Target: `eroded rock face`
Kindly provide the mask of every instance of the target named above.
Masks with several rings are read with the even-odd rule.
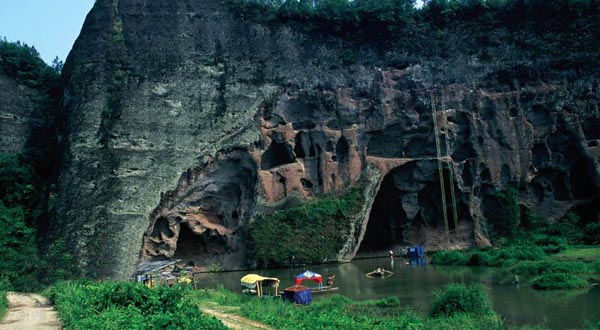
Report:
[[[429,249],[490,244],[488,235],[498,224],[491,220],[499,207],[497,192],[518,185],[520,207],[556,220],[571,209],[590,214],[598,211],[600,140],[598,71],[580,72],[565,80],[567,69],[554,69],[546,74],[523,74],[522,70],[541,70],[538,66],[512,68],[509,64],[485,65],[458,51],[448,59],[425,58],[400,67],[392,65],[392,53],[377,53],[367,45],[357,51],[358,64],[343,65],[340,59],[345,45],[342,40],[306,34],[286,25],[268,26],[235,17],[221,1],[180,1],[98,0],[65,66],[69,136],[58,204],[63,231],[75,246],[83,269],[98,271],[100,276],[122,277],[131,273],[136,261],[176,258],[195,267],[232,269],[248,267],[247,226],[255,220],[254,213],[271,211],[305,199],[344,193],[363,178],[367,180],[367,202],[339,258],[347,261],[358,253],[412,244],[426,244]],[[434,119],[440,129],[440,152],[450,234],[445,231],[434,127]],[[455,188],[456,224],[450,188]]]
[[[0,133],[0,152],[17,153],[23,153],[28,139],[33,132],[36,126],[41,126],[45,123],[45,119],[41,110],[36,112],[36,104],[30,99],[35,92],[28,88],[18,84],[16,80],[8,77],[0,69]]]
[[[248,153],[237,152],[219,157],[202,168],[189,170],[182,175],[175,191],[170,191],[162,196],[161,203],[151,215],[151,226],[144,235],[141,257],[146,260],[170,258],[185,260],[189,265],[201,267],[213,267],[230,269],[243,265],[246,259],[246,251],[244,230],[256,203],[256,164]]]

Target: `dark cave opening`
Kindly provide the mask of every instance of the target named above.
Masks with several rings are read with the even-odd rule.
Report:
[[[201,260],[204,260],[207,255],[211,256],[226,253],[227,245],[224,237],[216,233],[212,233],[208,230],[202,234],[198,235],[191,230],[188,225],[184,223],[180,224],[180,230],[173,259],[181,259],[185,262],[192,261],[197,262]]]
[[[338,141],[335,148],[336,152],[336,158],[338,162],[345,162],[349,160],[349,144],[345,137],[341,137]]]
[[[172,238],[174,235],[173,231],[170,229],[168,219],[164,217],[162,217],[158,219],[154,225],[151,235],[151,237],[162,238],[162,234],[163,235],[167,238]]]
[[[359,252],[369,252],[387,250],[398,244],[404,244],[404,228],[407,224],[407,216],[401,205],[400,197],[402,192],[395,186],[393,176],[391,174],[385,177],[377,194],[372,207],[366,231],[360,247]]]
[[[290,146],[284,143],[280,143],[276,141],[273,141],[270,146],[265,152],[262,157],[261,163],[261,167],[264,171],[281,165],[293,163],[295,162],[295,158]]]
[[[358,253],[381,252],[402,245],[423,244],[425,239],[422,229],[425,227],[434,230],[445,230],[443,212],[442,191],[440,186],[437,162],[424,161],[406,164],[391,171],[383,180],[372,206],[365,234],[359,248]],[[443,169],[444,183],[444,193],[446,200],[446,209],[449,231],[456,229],[448,169]],[[456,223],[460,223],[460,219],[470,219],[469,209],[459,197],[459,189],[453,181],[457,211]],[[411,219],[407,214],[411,214]]]

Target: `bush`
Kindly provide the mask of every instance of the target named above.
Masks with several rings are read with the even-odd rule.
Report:
[[[586,244],[593,245],[600,244],[600,221],[590,223],[585,226],[583,232],[584,232],[583,239],[584,243]]]
[[[514,245],[512,246],[506,247],[499,250],[498,257],[500,259],[505,259],[528,260],[543,260],[546,256],[543,249],[539,247],[530,245]]]
[[[470,255],[466,252],[457,250],[452,250],[448,251],[437,251],[432,254],[430,263],[437,265],[467,265],[470,259]]]
[[[581,262],[561,261],[524,261],[510,268],[511,272],[518,275],[531,276],[536,276],[544,274],[556,273],[571,274],[582,274],[592,272],[594,271],[586,264]]]
[[[532,286],[537,289],[546,290],[573,289],[580,288],[585,288],[589,287],[589,283],[571,274],[559,273],[552,273],[548,274],[544,274],[540,276],[533,280]]]
[[[472,254],[467,264],[470,266],[489,266],[493,264],[493,258],[486,252],[476,252]]]
[[[536,234],[528,238],[528,241],[534,245],[542,248],[543,251],[548,254],[554,254],[566,249],[568,243],[566,239],[562,237],[558,237],[541,234]]]
[[[0,321],[3,319],[7,311],[8,307],[7,292],[5,291],[0,290]]]
[[[220,321],[202,314],[188,296],[190,290],[187,286],[161,287],[151,289],[137,283],[127,282],[65,282],[48,289],[45,293],[53,303],[65,328],[72,329],[199,329],[226,329]]]
[[[492,303],[490,298],[482,285],[476,284],[468,286],[460,284],[451,284],[446,286],[443,290],[435,293],[435,298],[430,311],[430,316],[450,316],[461,313],[467,313],[475,315],[484,315],[493,314]]]
[[[2,200],[0,200],[0,249],[2,253],[0,260],[0,273],[11,286],[9,289],[18,290],[34,290],[38,288],[35,272],[36,264],[38,260],[37,255],[37,248],[35,242],[35,234],[34,230],[26,225],[25,220],[25,213],[21,207],[15,207],[9,208],[5,206]]]

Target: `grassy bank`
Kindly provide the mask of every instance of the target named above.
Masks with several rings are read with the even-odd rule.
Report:
[[[512,274],[514,280],[531,284],[534,288],[543,290],[587,288],[592,284],[600,282],[600,248],[587,246],[571,246],[565,245],[560,248],[558,253],[553,249],[545,249],[544,246],[534,245],[515,244],[495,248],[477,249],[465,251],[443,251],[435,252],[432,256],[431,263],[439,265],[481,266],[502,267]]]
[[[501,317],[493,311],[491,301],[484,287],[478,285],[468,286],[452,284],[437,292],[431,311],[424,312],[401,306],[397,297],[365,301],[355,301],[340,295],[326,297],[316,300],[309,306],[299,306],[284,302],[278,299],[260,299],[235,294],[224,289],[218,290],[200,290],[193,293],[194,300],[200,307],[219,308],[224,312],[237,314],[281,330],[312,329],[328,330],[338,329],[357,330],[368,329],[372,330],[403,329],[419,330],[423,329],[484,329],[488,330],[501,329],[515,329],[504,324]],[[543,329],[536,327],[525,327],[522,329]]]
[[[46,294],[54,305],[65,329],[112,329],[148,330],[159,329],[187,329],[220,330],[227,329],[221,322],[213,317],[202,314],[190,299],[191,288],[187,286],[163,287],[151,289],[140,284],[129,282],[65,282],[56,285],[47,290]]]

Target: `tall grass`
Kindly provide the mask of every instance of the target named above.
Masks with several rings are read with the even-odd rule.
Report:
[[[432,312],[428,315],[401,305],[401,301],[396,297],[365,301],[355,301],[340,295],[335,295],[316,300],[309,306],[298,306],[275,299],[257,299],[250,297],[240,296],[223,289],[197,291],[193,293],[194,298],[199,304],[210,303],[238,307],[239,313],[247,318],[264,323],[276,329],[285,330],[310,329],[329,330],[339,329],[350,330],[390,330],[409,329],[414,330],[437,329],[460,329],[473,330],[477,329],[496,330],[505,329],[502,320],[492,309],[491,301],[483,287],[477,285],[467,287],[455,284],[440,292],[437,310],[449,311],[448,313]]]
[[[529,242],[523,236],[512,241],[514,244],[499,247],[479,250],[456,251],[439,251],[434,253],[431,258],[431,263],[441,265],[482,266],[503,267],[512,274],[526,277],[524,282],[529,282],[535,289],[550,290],[584,288],[589,287],[589,283],[580,278],[585,275],[593,281],[597,281],[600,273],[600,256],[589,251],[594,252],[598,249],[589,248],[568,250],[565,239],[539,234],[529,236]]]
[[[222,330],[227,329],[220,321],[210,316],[203,315],[195,304],[189,298],[189,293],[191,289],[185,286],[148,288],[140,284],[129,282],[64,282],[48,289],[46,294],[54,304],[65,329],[132,329],[136,330],[173,329],[189,329]]]
[[[575,275],[562,273],[551,273],[547,274],[544,274],[534,279],[532,284],[534,288],[544,290],[554,290],[571,289],[586,288],[590,286],[588,282],[577,277]]]

